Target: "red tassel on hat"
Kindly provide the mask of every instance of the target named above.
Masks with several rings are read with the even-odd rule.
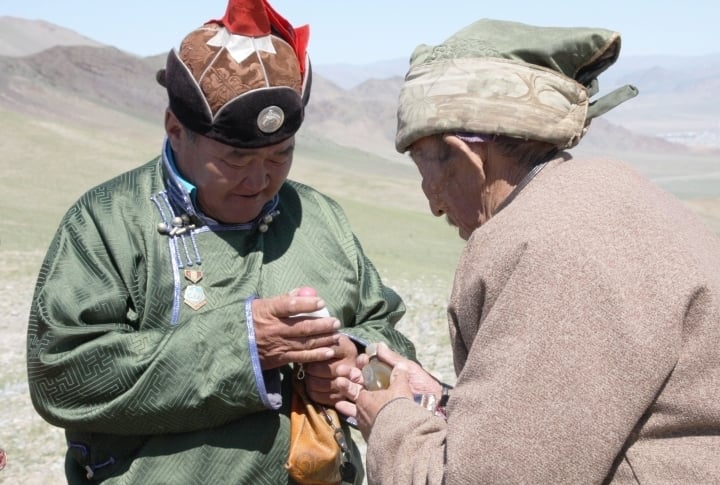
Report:
[[[224,26],[231,34],[252,37],[263,37],[271,34],[273,29],[293,48],[298,59],[301,73],[305,75],[306,52],[309,39],[309,26],[305,25],[295,28],[283,17],[271,7],[267,0],[229,0],[225,15],[222,19],[209,21],[206,23],[215,23]]]
[[[211,20],[206,23],[216,23],[224,26],[231,34],[253,37],[260,37],[270,35],[271,31],[270,24],[266,10],[264,0],[230,0],[223,18],[219,20]]]

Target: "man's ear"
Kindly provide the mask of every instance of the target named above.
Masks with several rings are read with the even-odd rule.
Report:
[[[461,170],[467,175],[476,177],[481,184],[485,183],[486,177],[486,167],[487,151],[484,143],[468,143],[456,136],[451,134],[443,135],[443,142],[447,144],[454,153],[455,163],[461,164]]]
[[[183,133],[184,127],[170,110],[166,108],[165,115],[165,128],[171,147],[175,150],[178,143]]]

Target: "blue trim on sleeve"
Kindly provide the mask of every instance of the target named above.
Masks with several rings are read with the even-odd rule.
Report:
[[[275,410],[279,409],[280,404],[271,402],[267,393],[265,383],[257,349],[257,345],[255,336],[252,309],[252,303],[256,296],[252,295],[245,300],[245,311],[249,348],[252,366],[257,388],[262,402],[266,408]]]
[[[365,351],[365,348],[370,344],[367,341],[360,338],[344,332],[340,332],[341,334],[346,336],[355,344],[357,349],[358,349],[358,353],[361,353]]]

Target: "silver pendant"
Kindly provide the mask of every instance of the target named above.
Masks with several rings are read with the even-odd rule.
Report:
[[[192,284],[187,286],[184,292],[184,303],[196,311],[203,307],[207,302],[204,290],[201,286],[196,285]]]

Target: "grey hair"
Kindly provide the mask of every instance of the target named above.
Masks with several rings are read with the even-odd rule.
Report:
[[[514,160],[517,165],[529,171],[535,166],[546,161],[558,151],[558,147],[550,143],[536,140],[526,140],[500,135],[484,135],[468,133],[459,133],[454,135],[469,144],[493,143],[497,151],[503,156]],[[443,134],[438,134],[433,136],[435,148],[438,152],[434,155],[439,163],[448,162],[452,151],[449,145],[442,141]],[[413,152],[413,145],[409,149]]]
[[[536,165],[545,161],[551,156],[558,151],[557,147],[551,143],[534,140],[525,140],[504,136],[498,136],[493,140],[498,151],[504,156],[515,160],[519,165],[530,169]]]

